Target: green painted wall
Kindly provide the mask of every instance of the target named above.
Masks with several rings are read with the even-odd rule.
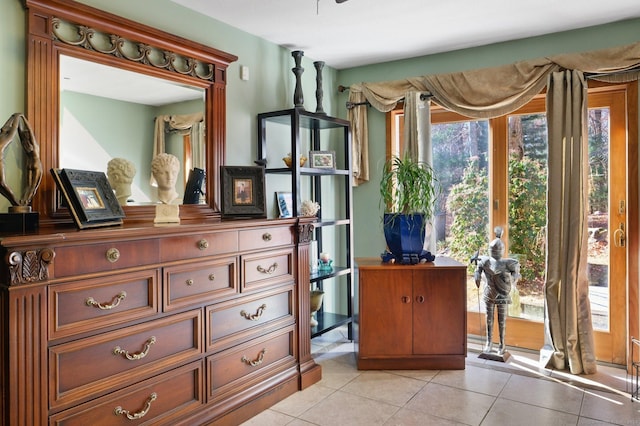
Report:
[[[640,41],[640,18],[601,26],[473,48],[422,57],[343,70],[338,73],[339,84],[346,86],[356,83],[394,80],[415,76],[468,70],[488,67],[511,63],[521,60],[536,58],[558,54],[593,50],[623,45]],[[385,245],[381,224],[382,210],[379,205],[378,186],[381,164],[385,157],[386,130],[385,123],[385,114],[369,107],[370,163],[370,182],[354,188],[354,214],[355,256],[377,256],[384,250]],[[340,116],[345,116],[345,102],[348,96],[346,92],[337,96]]]

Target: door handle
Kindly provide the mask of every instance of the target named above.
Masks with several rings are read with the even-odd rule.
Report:
[[[626,243],[626,234],[624,226],[624,223],[620,222],[618,229],[615,230],[614,233],[613,237],[614,241],[614,245],[617,247],[625,247]]]

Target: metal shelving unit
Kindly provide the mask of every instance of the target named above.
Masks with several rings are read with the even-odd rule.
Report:
[[[310,287],[325,291],[325,301],[322,307],[316,314],[318,325],[312,328],[310,336],[315,337],[343,325],[348,325],[348,335],[352,339],[353,287],[353,256],[351,144],[350,125],[348,121],[323,114],[307,112],[302,107],[258,114],[257,120],[258,132],[258,160],[266,162],[265,171],[268,188],[272,179],[284,186],[284,178],[292,193],[292,211],[299,216],[302,199],[310,199],[319,203],[321,207],[314,228],[314,236],[318,246],[318,253],[328,250],[335,254],[333,271],[327,273],[312,273],[310,279]],[[319,168],[309,167],[309,161],[302,168],[297,161],[303,155],[309,157],[309,151],[335,151],[335,168]],[[281,158],[289,152],[293,160],[291,167],[279,167],[282,163]]]

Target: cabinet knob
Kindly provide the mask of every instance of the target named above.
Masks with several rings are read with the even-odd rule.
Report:
[[[402,296],[401,301],[402,299],[402,303],[409,304],[407,303],[411,303],[411,298],[407,296]]]
[[[264,233],[262,236],[263,241],[267,242],[272,240],[272,236],[271,234],[267,232],[268,233]]]
[[[188,286],[192,286],[194,284],[194,280],[192,279],[187,279],[186,281],[186,285]]]
[[[425,299],[424,296],[420,295],[421,296],[417,296],[416,299],[418,303],[424,303]]]
[[[107,250],[106,254],[106,258],[109,262],[113,263],[119,260],[120,254],[119,250],[115,248],[111,248]]]
[[[215,280],[215,276],[212,272],[208,277],[210,281],[214,281]]]
[[[209,244],[207,240],[205,239],[201,239],[198,243],[198,247],[200,250],[204,250],[208,248],[209,246]]]

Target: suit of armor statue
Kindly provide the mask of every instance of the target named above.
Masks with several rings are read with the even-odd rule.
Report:
[[[475,284],[479,288],[483,272],[486,280],[483,292],[483,299],[485,303],[487,316],[486,327],[487,332],[486,341],[483,352],[488,353],[493,352],[493,343],[492,339],[494,319],[494,311],[497,306],[498,316],[499,344],[498,355],[503,355],[505,351],[505,341],[506,319],[508,311],[508,305],[512,303],[510,294],[512,284],[515,285],[520,277],[519,268],[519,263],[516,259],[508,258],[502,258],[505,248],[504,244],[501,239],[503,229],[497,226],[494,230],[496,237],[489,245],[489,256],[481,256],[476,259]]]

